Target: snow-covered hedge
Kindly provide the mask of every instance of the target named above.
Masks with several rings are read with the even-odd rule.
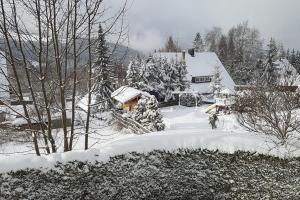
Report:
[[[180,150],[176,152],[155,151],[145,154],[134,153],[113,157],[106,164],[96,163],[71,162],[66,165],[58,164],[55,170],[45,172],[38,170],[26,170],[5,174],[0,174],[0,199],[96,199],[145,199],[149,200],[164,199],[223,199],[289,199],[293,200],[300,199],[300,159],[284,160],[272,157],[240,152],[233,154],[227,154],[205,150]]]

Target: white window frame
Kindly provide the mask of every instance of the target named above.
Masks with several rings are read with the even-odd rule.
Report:
[[[206,83],[211,82],[211,76],[198,76],[193,78],[195,78],[195,83]]]

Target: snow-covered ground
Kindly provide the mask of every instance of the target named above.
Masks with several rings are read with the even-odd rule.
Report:
[[[205,105],[197,108],[190,108],[177,106],[164,108],[161,110],[166,124],[166,131],[153,133],[142,135],[138,135],[119,133],[119,131],[112,127],[107,127],[100,129],[97,133],[97,127],[100,126],[96,124],[91,128],[96,132],[91,135],[91,144],[94,144],[91,149],[87,151],[83,151],[83,137],[79,136],[76,143],[75,150],[71,152],[53,154],[46,156],[37,157],[32,154],[20,155],[0,155],[0,172],[20,169],[25,168],[53,167],[56,162],[66,162],[74,160],[85,161],[106,161],[112,156],[126,153],[134,151],[144,153],[157,149],[173,151],[182,148],[196,149],[199,148],[206,148],[210,150],[217,150],[230,153],[240,150],[272,155],[283,157],[292,156],[300,156],[300,146],[299,142],[293,145],[285,147],[278,147],[273,144],[272,139],[246,131],[236,122],[234,115],[219,115],[218,128],[214,130],[211,129],[208,120],[209,115],[204,112],[208,105]]]

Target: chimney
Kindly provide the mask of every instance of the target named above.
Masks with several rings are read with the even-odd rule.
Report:
[[[182,52],[182,60],[183,64],[186,64],[186,53],[184,49]]]
[[[195,49],[193,48],[191,49],[189,49],[188,52],[192,57],[195,57]]]

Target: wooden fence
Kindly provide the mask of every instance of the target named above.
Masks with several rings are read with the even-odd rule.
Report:
[[[140,124],[132,119],[123,117],[121,114],[115,111],[112,111],[112,116],[117,122],[120,125],[124,128],[130,129],[133,133],[138,134],[144,134],[152,132],[150,131],[145,128]]]

